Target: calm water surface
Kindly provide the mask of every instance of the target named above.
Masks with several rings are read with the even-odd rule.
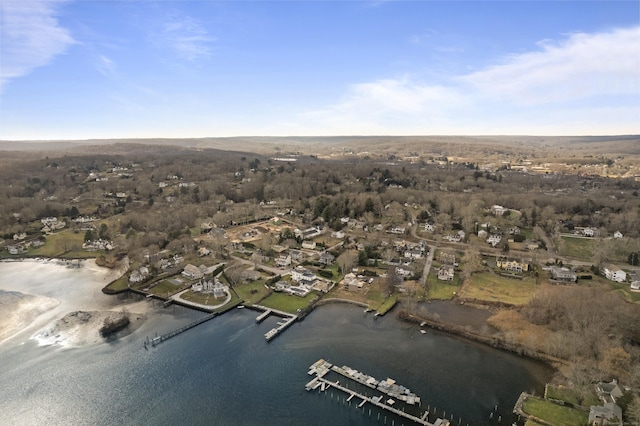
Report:
[[[521,391],[541,391],[553,372],[545,365],[432,331],[421,335],[417,326],[398,321],[391,316],[375,320],[360,308],[347,305],[325,305],[269,343],[262,337],[278,320],[272,317],[261,324],[255,324],[256,312],[247,309],[231,311],[148,350],[143,349],[143,338],[169,331],[202,315],[184,308],[162,308],[158,305],[152,308],[147,321],[139,330],[114,342],[79,348],[41,347],[31,340],[17,338],[0,345],[0,415],[3,424],[24,425],[47,424],[145,424],[168,425],[182,424],[233,425],[381,425],[386,414],[388,424],[407,425],[411,422],[383,413],[378,421],[378,412],[365,405],[365,413],[343,403],[340,391],[322,394],[304,391],[309,366],[321,357],[337,365],[345,364],[380,379],[391,377],[421,396],[423,408],[436,406],[438,415],[454,416],[453,424],[474,425],[510,424],[513,405]]]

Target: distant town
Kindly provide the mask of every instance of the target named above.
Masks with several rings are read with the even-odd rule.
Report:
[[[640,419],[640,315],[640,157],[640,140],[558,141],[452,140],[369,141],[355,138],[311,146],[299,141],[252,141],[228,151],[211,147],[147,143],[85,144],[44,152],[6,151],[2,163],[0,256],[5,259],[34,258],[80,259],[95,258],[99,265],[123,270],[121,277],[104,288],[105,293],[133,292],[168,303],[180,304],[217,315],[239,306],[283,317],[283,322],[264,336],[269,341],[322,303],[354,303],[372,315],[393,314],[424,327],[432,327],[552,364],[559,373],[543,395],[523,395],[515,408],[532,424],[624,424],[623,420]],[[467,305],[491,313],[482,328],[427,312],[429,304],[435,300]],[[613,146],[621,147],[621,152],[601,153]],[[553,415],[574,420],[560,423]]]

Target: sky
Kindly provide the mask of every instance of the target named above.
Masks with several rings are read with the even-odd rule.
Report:
[[[171,137],[386,135],[596,135],[640,134],[640,3],[636,1],[306,1],[174,1],[0,0],[0,140],[37,140]]]

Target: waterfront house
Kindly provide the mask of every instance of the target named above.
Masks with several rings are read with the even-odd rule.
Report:
[[[598,426],[603,425],[616,425],[623,426],[622,417],[622,410],[616,403],[606,403],[601,406],[590,406],[588,425]]]
[[[437,276],[438,280],[448,281],[452,281],[453,280],[455,275],[454,268],[452,265],[443,265],[438,269]]]
[[[307,269],[301,266],[299,266],[292,270],[291,275],[292,279],[296,282],[302,284],[306,284],[312,286],[317,279],[314,273]]]
[[[187,264],[184,268],[182,274],[185,277],[189,279],[199,279],[203,278],[204,275],[202,271],[196,266],[192,264]]]

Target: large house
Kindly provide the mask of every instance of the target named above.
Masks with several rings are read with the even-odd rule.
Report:
[[[604,276],[608,279],[615,282],[622,282],[626,281],[626,272],[616,266],[611,265],[604,266],[602,271]]]
[[[203,278],[204,275],[202,271],[196,266],[192,264],[187,264],[184,268],[182,274],[184,276],[187,278],[192,279],[199,279]]]
[[[503,257],[496,259],[496,265],[498,268],[512,272],[523,272],[529,270],[529,263],[523,262],[513,259],[508,259]]]
[[[333,264],[335,260],[335,256],[334,256],[330,253],[325,251],[320,255],[319,259],[319,263],[321,264],[328,265],[326,266]]]
[[[576,273],[570,270],[569,268],[565,267],[552,266],[549,271],[550,271],[551,278],[553,281],[570,282],[577,282],[577,277]]]
[[[317,278],[315,274],[309,270],[301,266],[299,266],[292,270],[291,274],[292,280],[300,284],[305,286],[312,287],[315,282]]]

